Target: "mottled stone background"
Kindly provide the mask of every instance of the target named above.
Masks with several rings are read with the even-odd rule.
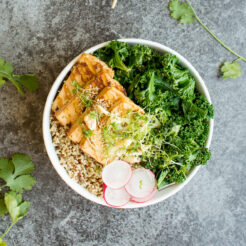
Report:
[[[197,24],[183,25],[170,18],[167,7],[167,1],[157,0],[119,0],[115,10],[110,9],[111,0],[0,0],[0,56],[14,63],[16,73],[32,72],[38,75],[40,82],[40,89],[34,94],[19,95],[13,85],[9,83],[0,88],[0,156],[8,156],[16,152],[24,152],[29,154],[36,164],[35,176],[37,183],[33,190],[24,194],[24,198],[31,201],[31,206],[27,216],[16,225],[5,238],[10,246],[69,245],[83,246],[102,245],[181,246],[246,246],[246,240],[246,85],[246,64],[242,64],[244,74],[237,80],[224,80],[217,77],[217,68],[221,61],[230,60],[235,58],[219,45]],[[215,108],[215,128],[212,146],[212,157],[207,166],[201,168],[197,175],[181,192],[161,203],[147,208],[131,210],[120,210],[99,206],[79,196],[64,184],[52,167],[46,153],[43,142],[41,128],[43,107],[48,93],[57,75],[70,60],[85,49],[107,40],[130,37],[141,38],[156,41],[175,49],[187,58],[197,69],[205,80],[210,92]],[[193,0],[193,5],[204,22],[235,50],[246,56],[246,0]],[[0,233],[11,223],[9,217],[0,217]]]

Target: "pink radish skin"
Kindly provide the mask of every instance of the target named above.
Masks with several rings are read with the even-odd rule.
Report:
[[[156,186],[156,181],[154,173],[148,169],[143,168],[139,168],[134,170],[132,176],[130,180],[125,187],[126,191],[133,197],[138,198],[145,198],[151,194],[153,190]]]
[[[154,188],[153,190],[147,197],[141,198],[132,197],[131,200],[132,201],[136,203],[142,203],[146,202],[150,200],[154,197],[158,190],[156,189],[158,188]]]
[[[112,207],[121,207],[125,205],[129,202],[131,198],[129,194],[128,194],[124,188],[115,190],[104,186],[104,190],[103,195],[104,193],[104,199],[107,204]]]
[[[104,183],[109,187],[112,189],[120,189],[124,187],[129,181],[130,180],[132,175],[132,171],[131,167],[127,162],[118,160],[116,161],[114,161],[104,167],[102,174],[102,178]]]

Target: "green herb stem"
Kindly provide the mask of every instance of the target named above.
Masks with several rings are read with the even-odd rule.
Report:
[[[234,51],[220,40],[207,26],[203,23],[197,15],[189,0],[186,0],[186,1],[192,10],[194,14],[195,19],[199,22],[204,29],[217,41],[226,49],[233,54],[243,61],[246,62],[246,58],[245,58]]]
[[[0,236],[1,239],[7,234],[14,224],[13,222],[7,229],[1,237]]]

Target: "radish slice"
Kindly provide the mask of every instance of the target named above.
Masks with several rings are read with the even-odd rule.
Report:
[[[136,198],[144,198],[151,194],[151,193],[156,186],[156,182],[155,175],[150,170],[143,168],[139,168],[134,170],[132,176],[130,180],[125,187],[127,192],[132,196]]]
[[[126,162],[117,160],[118,161],[114,161],[109,164],[105,166],[102,172],[102,177],[103,181],[106,185],[112,189],[119,189],[125,186],[129,181],[131,177],[132,173],[131,166],[127,163]]]
[[[110,206],[115,207],[120,207],[125,205],[129,202],[131,197],[130,196],[126,191],[124,188],[115,190],[108,187],[107,186],[104,190],[104,199],[106,203]]]
[[[131,201],[138,203],[143,203],[148,201],[152,199],[157,192],[158,191],[157,188],[154,188],[151,193],[147,196],[143,198],[139,198],[133,197],[132,196]]]

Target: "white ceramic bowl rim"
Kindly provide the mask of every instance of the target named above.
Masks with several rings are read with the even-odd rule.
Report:
[[[63,82],[65,77],[70,70],[77,61],[80,55],[75,58],[64,68],[55,81],[48,95],[44,110],[43,117],[43,136],[46,149],[49,157],[53,166],[62,179],[68,184],[71,188],[82,196],[92,201],[105,206],[108,206],[102,198],[99,198],[91,193],[83,187],[70,178],[65,169],[61,166],[53,144],[51,135],[50,130],[50,119],[51,109],[52,103],[55,97],[60,86]],[[194,77],[196,81],[196,86],[200,92],[205,96],[210,103],[212,103],[209,93],[205,84],[203,80],[199,74],[193,66],[181,55],[177,52],[161,44],[154,42],[146,40],[138,39],[119,39],[119,41],[126,42],[132,45],[137,44],[146,45],[162,53],[167,52],[176,55],[179,59],[182,65],[188,68]],[[148,206],[162,201],[173,195],[177,192],[181,190],[187,183],[189,183],[194,176],[199,170],[200,166],[197,166],[191,171],[186,180],[182,183],[173,185],[163,190],[159,191],[153,199],[147,202],[143,203],[136,203],[130,202],[122,208],[135,208]],[[213,128],[214,122],[211,118],[209,125],[209,134],[206,146],[209,148],[211,143],[213,132]],[[109,41],[95,46],[83,52],[88,53],[92,53],[101,48],[105,46]]]

